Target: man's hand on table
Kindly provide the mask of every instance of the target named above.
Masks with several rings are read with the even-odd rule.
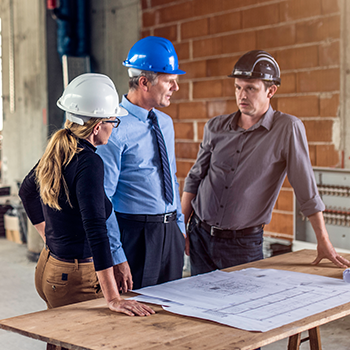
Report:
[[[133,286],[132,276],[128,262],[127,261],[117,265],[114,265],[114,273],[118,288],[118,290],[124,293],[125,293],[129,290],[132,290]]]
[[[330,260],[332,262],[337,266],[341,268],[346,268],[350,266],[350,262],[346,259],[338,254],[331,243],[328,238],[326,238],[318,241],[317,250],[317,255],[316,259],[312,262],[312,265],[317,265],[321,260],[325,258]]]

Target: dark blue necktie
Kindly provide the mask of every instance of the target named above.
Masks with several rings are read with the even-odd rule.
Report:
[[[173,204],[173,194],[171,176],[168,157],[166,148],[164,140],[158,122],[156,114],[151,110],[148,115],[148,118],[151,120],[153,128],[155,132],[156,137],[160,156],[163,175],[163,181],[165,198],[168,203]]]

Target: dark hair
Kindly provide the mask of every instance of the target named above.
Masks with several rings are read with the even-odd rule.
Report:
[[[262,80],[264,84],[265,88],[265,90],[266,90],[272,86],[277,84],[276,83],[272,81]]]

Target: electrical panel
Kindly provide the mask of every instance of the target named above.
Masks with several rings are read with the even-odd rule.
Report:
[[[326,208],[323,214],[330,239],[334,247],[343,249],[350,250],[350,169],[316,168],[315,166],[314,173],[319,193],[324,203]],[[309,221],[301,212],[297,200],[295,200],[295,239],[298,241],[317,243],[316,237],[312,227]]]

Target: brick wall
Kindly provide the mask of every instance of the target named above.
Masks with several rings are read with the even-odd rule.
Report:
[[[173,117],[176,135],[176,149],[178,172],[181,188],[186,175],[195,160],[199,144],[202,138],[204,125],[207,120],[219,114],[230,113],[237,109],[235,102],[233,79],[227,78],[238,58],[247,51],[255,49],[262,49],[271,53],[281,65],[282,84],[272,102],[273,108],[295,115],[304,122],[308,136],[311,162],[314,166],[340,167],[340,152],[335,146],[339,141],[333,127],[338,118],[340,79],[340,9],[337,1],[333,0],[180,0],[142,0],[142,36],[153,35],[166,37],[174,43],[180,60],[180,67],[188,73],[180,78],[180,91],[173,96],[172,105],[165,110]],[[272,222],[265,228],[268,235],[291,239],[293,234],[293,192],[286,179],[275,207]]]

